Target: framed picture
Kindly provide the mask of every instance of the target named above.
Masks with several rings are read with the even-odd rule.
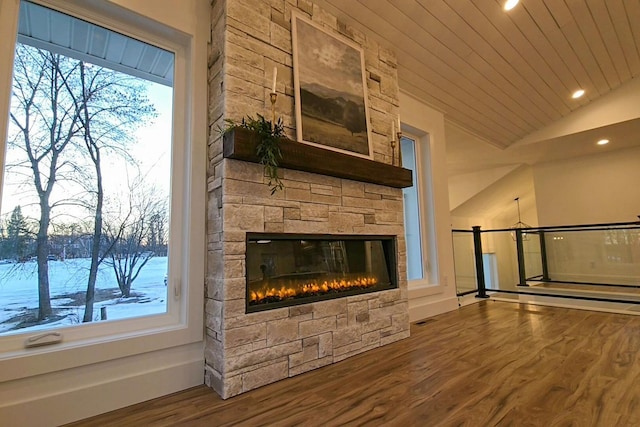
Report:
[[[298,141],[324,148],[370,159],[373,157],[370,134],[368,103],[363,50],[356,44],[339,36],[331,34],[302,16],[294,13],[292,17],[293,63],[297,137]]]

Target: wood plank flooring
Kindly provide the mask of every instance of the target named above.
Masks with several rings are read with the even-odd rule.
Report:
[[[78,426],[360,426],[627,426],[640,425],[640,316],[633,316],[493,301],[488,300],[431,318],[421,325],[412,325],[410,338],[299,376],[278,382],[224,401],[208,388],[202,386],[72,424]]]

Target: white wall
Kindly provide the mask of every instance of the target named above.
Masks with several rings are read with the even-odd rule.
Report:
[[[191,268],[181,277],[189,286],[183,300],[195,305],[183,322],[170,330],[150,331],[95,345],[73,345],[58,351],[47,348],[35,350],[27,356],[3,354],[0,361],[0,424],[10,426],[37,426],[58,425],[144,401],[203,383],[204,379],[204,357],[202,335],[202,302],[204,291],[204,237],[204,211],[207,97],[206,62],[210,6],[208,0],[110,0],[124,8],[112,11],[115,19],[125,18],[135,27],[141,24],[141,17],[149,17],[188,37],[191,56],[187,85],[192,85],[176,95],[176,101],[181,96],[187,96],[186,103],[190,119],[184,132],[192,138],[189,148],[197,162],[188,166],[203,178],[201,183],[190,179],[186,185],[201,196],[185,212],[183,221],[190,236],[196,236],[177,252],[185,254]],[[14,18],[19,0],[0,0],[0,40],[9,41],[15,36]],[[6,118],[7,88],[10,84],[10,68],[3,64],[0,68],[0,113]],[[79,2],[65,0],[64,6],[93,4],[98,10],[110,6],[104,1]],[[8,43],[0,43],[3,62],[13,47]],[[0,132],[5,135],[7,122],[0,119]],[[52,0],[42,0],[46,4],[63,4]],[[133,13],[141,16],[131,18]],[[191,157],[182,152],[180,156]]]
[[[635,221],[640,213],[640,148],[632,148],[605,153],[601,155],[594,155],[534,165],[534,181],[539,225],[560,225]]]
[[[534,191],[533,170],[529,165],[520,165],[490,185],[480,191],[451,211],[454,228],[465,228],[465,222],[471,225],[479,225],[483,228],[504,228],[513,225],[517,220],[517,206],[514,199],[519,197],[522,221],[531,225],[537,225],[536,202]],[[457,181],[458,186],[467,185],[471,187],[478,177],[474,174],[458,175],[466,179]],[[450,184],[449,191],[455,191]]]
[[[449,188],[450,208],[452,211],[476,195],[483,190],[488,188],[506,176],[519,166],[515,165],[507,166],[472,172],[463,174],[449,175]]]
[[[428,284],[416,285],[409,282],[409,301],[410,321],[414,321],[458,308],[454,277],[455,277],[453,256],[446,161],[444,118],[443,114],[422,103],[407,93],[400,91],[400,110],[403,126],[403,130],[419,137],[417,148],[424,147],[422,162],[429,161],[427,169],[431,171],[431,176],[424,177],[423,188],[431,188],[431,194],[426,195],[431,198],[431,230],[427,231],[432,242],[428,251],[429,263],[431,272]]]

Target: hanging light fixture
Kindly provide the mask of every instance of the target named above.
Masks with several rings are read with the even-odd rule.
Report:
[[[517,206],[518,218],[518,222],[511,226],[510,228],[514,230],[510,233],[514,241],[516,240],[516,234],[515,230],[517,229],[526,229],[531,228],[531,226],[521,221],[521,214],[520,210],[519,197],[517,197],[513,200],[516,202]],[[522,241],[526,241],[530,239],[530,237],[526,232],[522,232]]]

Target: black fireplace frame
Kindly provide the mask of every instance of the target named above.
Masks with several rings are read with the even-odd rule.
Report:
[[[270,233],[248,232],[246,236],[245,265],[245,313],[252,313],[328,300],[389,290],[398,289],[398,266],[397,235],[374,235],[328,234],[282,233]],[[249,278],[247,256],[250,241],[263,240],[327,240],[331,241],[366,240],[383,241],[384,255],[390,283],[383,285],[374,286],[364,289],[347,290],[336,293],[297,298],[291,300],[252,305],[249,304],[250,299]]]

